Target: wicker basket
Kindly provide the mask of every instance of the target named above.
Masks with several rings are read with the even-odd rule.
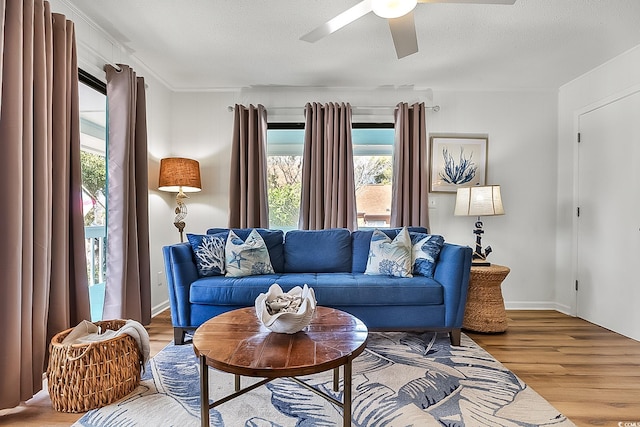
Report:
[[[75,413],[84,412],[107,405],[131,393],[140,384],[141,354],[135,339],[129,335],[125,334],[103,341],[85,344],[61,345],[62,341],[73,329],[69,329],[59,333],[52,338],[50,346],[50,357],[47,370],[48,388],[53,408],[58,411]],[[127,322],[123,320],[111,320],[95,322],[103,330],[118,330]]]

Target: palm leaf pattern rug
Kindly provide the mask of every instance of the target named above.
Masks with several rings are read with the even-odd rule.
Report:
[[[461,347],[450,346],[447,334],[393,332],[389,333],[370,333],[366,349],[353,363],[353,425],[360,427],[371,426],[437,426],[443,427],[483,426],[575,426],[527,385],[464,334]],[[147,363],[140,386],[134,392],[118,402],[87,413],[73,426],[77,427],[182,426],[199,426],[199,366],[191,345],[174,346],[170,344]],[[211,426],[241,427],[342,426],[342,410],[303,387],[288,379],[278,379],[211,410]],[[210,398],[217,399],[233,392],[233,375],[210,369]],[[315,387],[341,401],[343,393],[332,391],[332,371],[301,378]],[[246,386],[258,379],[242,378],[242,385]]]

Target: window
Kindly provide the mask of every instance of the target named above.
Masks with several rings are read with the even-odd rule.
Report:
[[[270,228],[289,230],[297,228],[299,215],[301,186],[302,159],[304,140],[304,123],[279,123],[269,125],[267,132],[267,172]]]
[[[354,161],[354,177],[356,189],[356,200],[359,227],[388,227],[390,222],[392,171],[392,158],[394,138],[393,123],[354,123],[352,133]],[[304,138],[304,123],[270,123],[267,133],[267,167],[270,227],[288,230],[297,228],[300,204],[302,161]]]
[[[107,151],[106,86],[95,78],[80,70],[79,75],[80,80],[79,88],[80,131],[83,210],[84,218],[87,267],[92,321],[101,320],[104,301],[106,270],[106,198],[107,174],[106,155]]]
[[[395,133],[392,123],[378,124],[354,123],[352,133],[354,161],[354,178],[356,190],[356,202],[359,228],[374,227],[390,227],[393,166],[392,158]]]

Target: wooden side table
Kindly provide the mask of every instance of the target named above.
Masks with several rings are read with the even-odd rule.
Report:
[[[462,328],[478,332],[503,332],[507,330],[507,320],[505,307],[501,289],[502,282],[509,273],[510,269],[504,266],[493,264],[489,266],[472,266],[470,276],[468,292]]]

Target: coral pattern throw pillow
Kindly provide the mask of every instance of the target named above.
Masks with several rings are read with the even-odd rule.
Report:
[[[422,233],[410,233],[413,246],[412,252],[413,262],[413,273],[415,274],[424,276],[429,278],[433,278],[436,262],[439,256],[441,250],[444,244],[444,238],[439,235],[433,235]]]
[[[373,232],[370,245],[369,257],[365,273],[369,275],[384,275],[402,277],[413,277],[412,272],[412,251],[411,238],[405,226],[392,241],[385,233],[377,229]]]
[[[273,274],[274,272],[267,247],[264,241],[257,230],[253,229],[245,241],[240,238],[230,229],[225,248],[225,258],[226,276],[231,277],[241,277],[254,275]]]
[[[196,262],[198,272],[200,277],[216,276],[225,274],[225,238],[218,235],[197,235],[187,233],[187,238],[191,246]]]

